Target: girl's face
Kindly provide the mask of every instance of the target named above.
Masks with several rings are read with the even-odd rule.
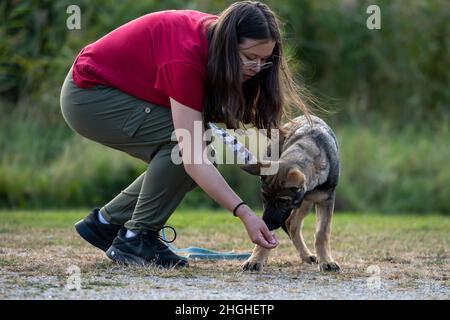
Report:
[[[272,40],[257,40],[245,38],[243,43],[239,44],[239,54],[241,61],[241,67],[242,71],[243,81],[246,81],[250,79],[263,69],[271,67],[271,63],[267,61],[271,56],[276,43]]]

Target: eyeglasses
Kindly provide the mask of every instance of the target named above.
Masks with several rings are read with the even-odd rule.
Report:
[[[260,70],[263,70],[269,68],[273,65],[273,62],[269,62],[263,63],[262,64],[255,61],[243,61],[242,57],[240,57],[242,65],[248,68],[255,69],[259,64]]]

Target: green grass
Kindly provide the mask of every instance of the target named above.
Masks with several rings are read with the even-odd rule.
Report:
[[[269,261],[263,272],[269,274],[277,273],[281,276],[298,277],[299,273],[314,273],[318,282],[325,281],[330,277],[339,280],[349,280],[360,277],[368,277],[367,268],[371,265],[378,265],[383,273],[383,278],[398,281],[399,285],[413,286],[415,281],[428,279],[448,284],[449,267],[450,229],[450,220],[448,216],[434,214],[426,215],[391,215],[352,213],[336,213],[334,217],[331,248],[335,259],[341,266],[344,272],[336,274],[317,274],[317,266],[301,265],[296,251],[289,238],[281,231],[277,232],[280,243],[270,256]],[[76,265],[81,268],[90,288],[124,285],[100,278],[106,274],[138,275],[144,277],[150,274],[162,277],[190,278],[200,276],[225,277],[230,282],[241,269],[242,261],[211,261],[205,260],[193,261],[190,268],[178,270],[165,270],[137,267],[121,267],[114,264],[106,258],[103,253],[88,244],[78,236],[73,228],[74,223],[85,216],[89,210],[64,210],[0,211],[0,270],[14,273],[16,278],[31,276],[57,276],[63,283],[66,276],[66,268],[70,265]],[[244,252],[249,252],[253,247],[240,220],[232,216],[229,212],[205,210],[177,210],[167,224],[176,228],[178,236],[174,245],[179,248],[197,246],[218,250]],[[303,233],[308,247],[313,251],[315,219],[311,213],[306,219]],[[24,283],[22,287],[26,288],[28,284]]]
[[[450,220],[448,216],[435,214],[423,215],[410,215],[402,214],[392,215],[352,213],[335,213],[332,226],[333,246],[336,250],[344,252],[351,251],[364,255],[365,251],[371,248],[378,252],[382,251],[385,255],[399,247],[409,250],[419,249],[428,250],[434,250],[438,255],[450,247]],[[241,221],[225,211],[202,210],[177,210],[169,220],[167,224],[176,228],[178,235],[177,242],[181,245],[205,245],[206,247],[227,250],[231,250],[237,247],[247,250],[252,246]],[[90,210],[64,210],[0,211],[0,233],[7,237],[11,233],[33,232],[48,244],[56,245],[69,244],[69,240],[56,237],[47,238],[41,235],[47,231],[51,234],[65,233],[68,229],[71,235],[76,237],[72,225],[84,217]],[[315,215],[311,213],[305,220],[303,232],[307,244],[312,248],[315,228]],[[291,246],[287,235],[279,229],[278,237],[288,243],[280,245],[287,248]],[[80,244],[79,239],[75,238],[75,244]],[[211,242],[215,237],[219,240]],[[385,242],[386,246],[382,246],[381,242]],[[389,251],[390,246],[395,249]]]
[[[433,253],[436,257],[445,256],[450,246],[450,217],[436,214],[424,215],[409,215],[403,214],[393,215],[346,213],[335,213],[332,226],[333,249],[344,254],[350,254],[370,257],[374,253],[387,257],[394,255],[396,251],[401,250],[408,252],[420,251]],[[166,224],[175,227],[178,233],[177,245],[203,245],[207,247],[222,250],[242,249],[247,251],[253,247],[248,238],[243,224],[229,213],[224,211],[203,210],[177,210]],[[31,247],[45,245],[53,246],[64,245],[82,246],[86,244],[77,237],[73,227],[74,223],[83,218],[89,210],[64,210],[0,211],[0,235],[4,240],[9,240],[11,235],[18,235],[23,234],[31,238],[30,243]],[[312,249],[315,229],[315,216],[311,213],[305,220],[303,232],[307,244]],[[280,230],[276,233],[281,241],[280,248],[286,252],[294,252],[291,244],[286,234]],[[9,259],[2,258],[2,265],[8,264]],[[5,245],[10,241],[5,241]]]
[[[439,232],[450,231],[450,217],[446,215],[435,214],[423,215],[392,214],[388,215],[373,213],[343,213],[339,212],[334,214],[334,225],[338,230],[355,231],[359,233],[367,231],[385,231],[391,229],[399,232],[416,231],[422,231]],[[25,227],[38,228],[72,228],[74,223],[86,216],[89,210],[63,210],[0,210],[0,229]],[[241,226],[240,220],[232,216],[231,213],[224,211],[217,211],[204,209],[196,210],[183,209],[175,212],[167,223],[181,229],[187,229],[204,230],[212,228],[218,230],[226,232],[229,227],[233,227]],[[310,213],[305,222],[305,230],[313,228],[313,220]],[[257,213],[261,216],[261,211]]]
[[[29,228],[72,228],[74,223],[83,218],[89,213],[88,209],[84,210],[18,210],[14,211],[10,210],[0,210],[0,228],[5,229],[12,229],[24,227]],[[186,228],[201,229],[214,227],[225,230],[230,225],[240,224],[238,219],[232,216],[232,214],[222,211],[214,211],[202,209],[203,210],[182,210],[173,214],[169,222],[182,229]]]

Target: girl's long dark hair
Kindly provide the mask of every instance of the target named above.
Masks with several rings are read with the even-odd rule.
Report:
[[[236,129],[241,127],[241,123],[253,125],[257,128],[272,129],[281,129],[281,122],[284,115],[289,121],[290,113],[288,106],[297,106],[308,119],[310,111],[300,96],[299,91],[290,72],[284,55],[279,25],[277,18],[267,5],[253,1],[235,2],[220,14],[218,20],[211,24],[208,28],[209,51],[207,69],[204,118],[205,122],[218,122],[225,123],[228,128]],[[262,70],[250,80],[243,83],[238,44],[243,43],[245,39],[274,41],[275,45],[272,57],[268,60],[273,63],[272,67]]]

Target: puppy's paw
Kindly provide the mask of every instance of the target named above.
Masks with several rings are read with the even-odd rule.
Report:
[[[263,267],[263,263],[257,261],[253,261],[249,260],[250,261],[246,261],[242,266],[242,269],[245,271],[258,271],[256,272],[262,271]]]
[[[319,264],[319,271],[324,272],[340,272],[341,270],[340,266],[335,262],[333,261],[331,262],[324,262]]]
[[[318,262],[318,260],[316,256],[314,255],[310,255],[302,257],[301,258],[302,263],[313,264],[317,264]]]

